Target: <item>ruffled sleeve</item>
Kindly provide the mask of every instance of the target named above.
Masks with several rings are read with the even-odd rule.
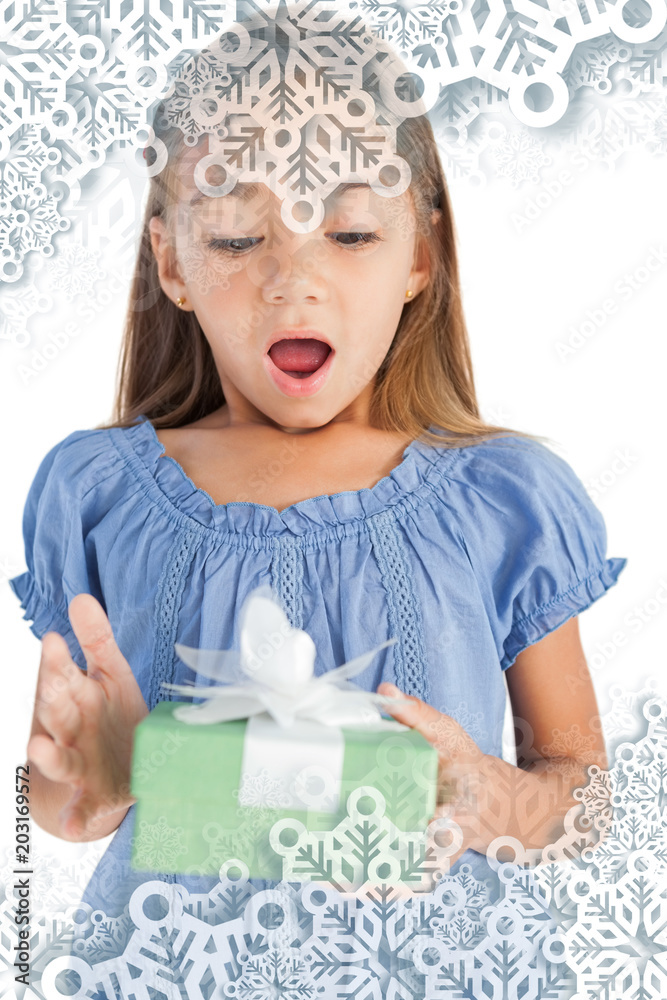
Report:
[[[583,484],[568,463],[543,444],[525,439],[506,438],[465,449],[465,521],[461,524],[462,540],[470,559],[487,608],[497,646],[501,669],[508,669],[521,651],[542,638],[588,607],[615,584],[628,559],[606,557],[607,537],[603,516],[590,499]]]
[[[23,516],[23,533],[27,571],[10,579],[9,584],[19,600],[32,632],[39,640],[48,631],[57,631],[67,640],[72,657],[82,669],[86,669],[86,661],[69,621],[68,603],[77,593],[91,593],[103,604],[95,572],[87,563],[82,506],[94,466],[93,457],[88,442],[93,441],[95,432],[76,431],[54,446],[41,461],[28,493]]]

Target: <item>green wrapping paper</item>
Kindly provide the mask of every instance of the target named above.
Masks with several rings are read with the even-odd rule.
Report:
[[[203,725],[192,725],[174,718],[174,710],[184,703],[163,701],[136,727],[130,793],[137,799],[131,864],[136,870],[191,875],[218,875],[222,866],[234,860],[246,864],[250,878],[280,879],[283,875],[283,858],[271,845],[270,828],[284,819],[280,843],[291,847],[299,822],[309,831],[331,831],[351,814],[352,804],[359,813],[371,813],[377,808],[401,832],[424,832],[435,811],[438,758],[436,749],[417,731],[385,719],[386,730],[336,727],[344,742],[341,773],[333,803],[324,808],[286,808],[277,783],[271,776],[273,753],[267,754],[265,775],[245,789],[244,805],[238,804],[248,718]],[[308,745],[304,744],[303,764],[308,764]]]

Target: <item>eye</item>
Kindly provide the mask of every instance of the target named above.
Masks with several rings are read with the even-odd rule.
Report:
[[[374,232],[334,232],[327,235],[331,238],[335,238],[335,242],[342,246],[348,247],[353,249],[374,243],[383,241],[383,237]]]
[[[238,237],[229,239],[217,238],[209,240],[206,245],[211,249],[221,252],[233,255],[238,255],[246,252],[262,241],[264,237],[252,237],[244,238]]]

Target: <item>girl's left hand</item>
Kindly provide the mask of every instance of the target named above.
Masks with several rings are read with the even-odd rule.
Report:
[[[414,696],[406,695],[391,683],[383,682],[376,688],[379,694],[405,698],[404,704],[383,706],[383,710],[389,712],[400,722],[417,730],[437,749],[439,756],[438,786],[435,812],[433,819],[445,816],[455,821],[462,828],[463,842],[459,850],[449,858],[451,865],[467,848],[479,848],[480,817],[478,796],[480,785],[480,765],[486,756],[464,729],[451,717],[442,713]]]

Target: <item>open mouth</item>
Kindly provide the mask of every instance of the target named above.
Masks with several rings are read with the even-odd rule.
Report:
[[[330,345],[316,339],[306,338],[298,338],[296,339],[284,339],[274,343],[268,353],[274,365],[285,374],[295,379],[306,379],[320,369],[331,353]]]

